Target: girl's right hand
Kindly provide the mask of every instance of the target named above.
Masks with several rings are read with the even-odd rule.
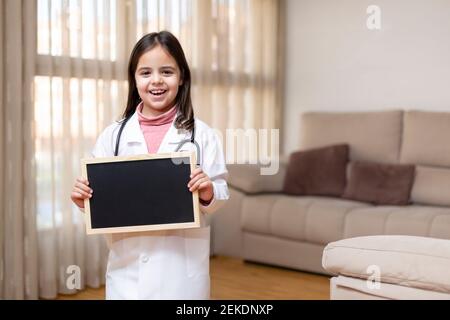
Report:
[[[83,177],[79,177],[76,181],[73,188],[71,195],[72,200],[80,209],[84,209],[84,200],[92,197],[92,194],[93,190],[88,186],[89,182],[85,179]]]

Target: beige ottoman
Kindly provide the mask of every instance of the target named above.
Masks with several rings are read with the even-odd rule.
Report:
[[[338,276],[331,278],[330,289],[330,296],[332,300],[345,299],[450,299],[450,240],[423,237],[407,236],[397,236],[381,235],[375,236],[361,237],[346,239],[330,243],[326,246],[323,253],[322,262],[324,269]]]

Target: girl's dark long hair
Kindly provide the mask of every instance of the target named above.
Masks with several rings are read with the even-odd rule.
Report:
[[[191,87],[191,77],[190,70],[181,45],[176,37],[171,33],[167,31],[161,31],[148,34],[142,37],[136,44],[131,53],[128,66],[128,78],[129,90],[126,108],[123,114],[123,118],[128,118],[132,116],[136,110],[140,100],[136,84],[135,74],[139,59],[145,53],[159,45],[169,54],[174,58],[180,70],[181,74],[182,84],[179,88],[176,98],[176,102],[178,113],[174,126],[178,129],[192,130],[194,123],[194,114],[192,104],[190,91]]]

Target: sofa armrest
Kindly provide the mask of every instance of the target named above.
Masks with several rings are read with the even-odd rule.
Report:
[[[276,164],[272,163],[271,165],[249,164],[236,164],[228,165],[227,168],[229,172],[228,183],[231,187],[247,194],[270,193],[277,193],[282,192],[288,159],[287,157],[282,157]],[[261,168],[273,167],[274,174],[268,175],[264,175]]]

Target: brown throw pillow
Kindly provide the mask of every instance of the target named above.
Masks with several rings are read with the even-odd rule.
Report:
[[[408,205],[415,174],[415,165],[386,164],[365,162],[356,161],[350,163],[350,169],[349,178],[346,189],[344,193],[343,198],[365,202],[380,205]]]
[[[292,153],[290,157],[284,182],[284,192],[291,195],[308,195],[341,196],[345,190],[346,180],[346,167],[348,162],[349,146],[346,144],[342,144]]]

